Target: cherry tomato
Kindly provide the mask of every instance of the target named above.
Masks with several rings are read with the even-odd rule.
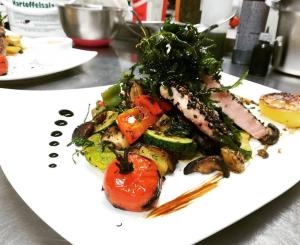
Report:
[[[237,27],[239,25],[240,21],[239,17],[238,16],[234,16],[230,19],[229,24],[231,28],[233,28]]]
[[[162,181],[161,180],[156,164],[151,160],[134,153],[129,153],[127,162],[122,162],[115,160],[108,166],[105,172],[103,187],[107,198],[114,207],[125,210],[138,212],[148,210],[154,205],[160,194]]]
[[[0,75],[4,75],[7,74],[8,68],[8,63],[7,59],[5,55],[0,55]]]
[[[157,118],[156,116],[152,115],[148,109],[143,107],[135,107],[124,112],[119,115],[118,114],[117,120],[118,126],[120,130],[125,137],[129,144],[133,143],[145,132],[148,127],[152,125],[156,122]]]

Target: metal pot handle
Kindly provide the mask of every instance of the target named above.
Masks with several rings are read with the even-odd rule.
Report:
[[[272,64],[274,68],[282,66],[283,59],[284,53],[284,47],[285,43],[284,38],[283,36],[278,36],[275,41],[274,44],[272,60]]]

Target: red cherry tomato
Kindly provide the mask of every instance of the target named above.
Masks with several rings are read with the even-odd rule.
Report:
[[[234,16],[230,19],[229,24],[231,28],[234,28],[239,25],[240,21],[240,20],[238,16]]]
[[[160,195],[161,187],[161,179],[156,164],[151,160],[134,153],[129,153],[127,164],[131,164],[132,169],[128,172],[122,173],[122,169],[118,160],[114,160],[107,168],[105,172],[103,187],[108,199],[114,207],[130,211],[136,211],[134,212],[144,211],[151,208]]]
[[[7,59],[5,55],[0,55],[0,75],[4,75],[7,74],[8,68],[8,63]]]

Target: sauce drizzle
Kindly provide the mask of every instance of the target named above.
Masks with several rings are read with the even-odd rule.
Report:
[[[58,157],[58,154],[56,153],[51,153],[50,152],[49,157],[54,158]]]
[[[62,132],[58,131],[53,131],[51,134],[51,136],[56,137],[60,137],[62,134]]]
[[[59,113],[61,116],[70,117],[71,117],[75,114],[71,111],[66,109],[63,109],[59,111]]]
[[[223,177],[223,173],[218,173],[203,183],[198,187],[196,188],[186,192],[172,200],[152,210],[147,216],[147,218],[152,218],[172,213],[177,211],[187,206],[193,200],[201,196],[202,196],[211,190],[217,187],[217,186],[219,182]]]
[[[51,146],[58,146],[59,144],[59,142],[57,141],[52,141],[48,144]]]
[[[67,125],[67,121],[63,120],[59,120],[55,121],[55,124],[58,126],[63,126]]]

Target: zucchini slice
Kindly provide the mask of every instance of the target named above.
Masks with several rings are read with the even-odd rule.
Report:
[[[193,157],[196,152],[197,146],[193,139],[173,136],[167,136],[161,132],[156,131],[148,129],[143,136],[144,140],[147,144],[156,146],[170,152],[177,153],[180,159],[181,157],[186,158]]]
[[[83,153],[88,162],[92,165],[98,168],[102,171],[104,171],[109,164],[116,158],[115,154],[107,147],[103,147],[102,145],[94,144],[96,145],[86,147],[83,151]]]

